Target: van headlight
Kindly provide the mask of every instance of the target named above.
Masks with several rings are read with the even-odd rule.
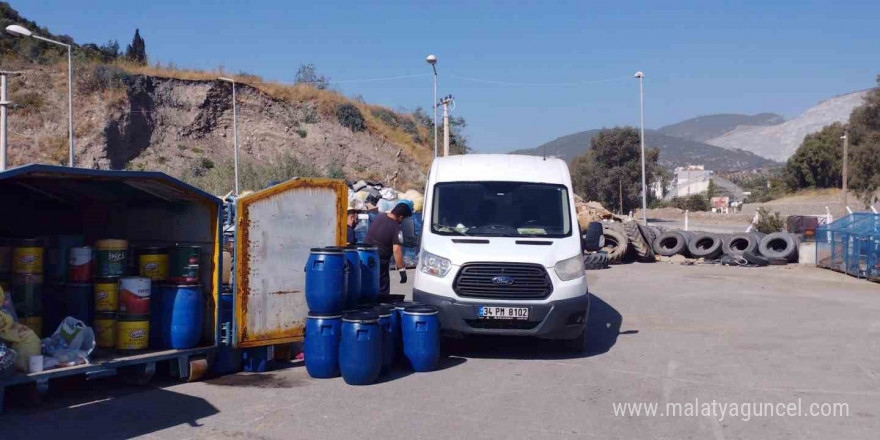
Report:
[[[554,269],[558,277],[563,281],[569,281],[584,276],[585,272],[583,260],[583,256],[579,254],[571,258],[559,261],[555,264]]]
[[[445,277],[450,270],[451,262],[447,259],[422,250],[420,258],[419,270],[423,273],[439,277]]]

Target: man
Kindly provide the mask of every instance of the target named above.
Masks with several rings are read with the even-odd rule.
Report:
[[[355,228],[358,222],[358,211],[353,209],[349,209],[347,213],[347,244],[352,245],[357,244],[356,233]]]
[[[407,282],[407,276],[403,258],[403,252],[400,241],[401,222],[412,215],[412,211],[408,205],[402,203],[397,205],[390,211],[376,217],[371,223],[364,242],[368,244],[377,246],[380,263],[379,268],[379,295],[386,295],[390,293],[390,261],[393,256],[399,272],[401,285]]]

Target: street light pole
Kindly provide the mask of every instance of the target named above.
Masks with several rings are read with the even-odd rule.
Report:
[[[646,178],[645,149],[644,118],[643,87],[643,72],[639,71],[633,76],[639,80],[640,116],[640,139],[641,147],[642,189],[642,216],[644,225],[647,226],[647,205],[646,201],[647,197]]]
[[[7,107],[12,103],[8,100],[7,91],[7,77],[11,75],[17,75],[19,72],[0,71],[0,171],[5,171],[7,167]]]
[[[219,77],[218,79],[232,84],[233,123],[234,143],[234,164],[235,194],[236,198],[240,194],[239,177],[239,147],[238,142],[237,119],[236,83],[234,79],[222,77]]]
[[[426,61],[432,66],[434,75],[433,78],[433,102],[432,100],[433,115],[434,148],[434,156],[436,159],[438,152],[438,138],[437,115],[437,89],[438,77],[436,65],[437,61],[437,57],[433,54],[426,57]]]
[[[5,28],[10,34],[21,36],[30,37],[67,48],[68,56],[68,108],[69,130],[69,167],[74,167],[74,154],[75,149],[74,138],[74,132],[72,102],[73,87],[72,80],[72,46],[68,44],[46,38],[33,33],[29,30],[19,25],[10,25]]]
[[[844,126],[844,135],[842,136],[843,142],[843,155],[842,178],[842,188],[843,204],[843,208],[846,209],[848,202],[848,148],[849,128],[848,124]]]

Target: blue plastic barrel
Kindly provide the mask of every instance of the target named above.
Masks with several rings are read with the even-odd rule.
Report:
[[[385,372],[389,371],[393,365],[395,357],[395,341],[397,336],[397,332],[393,320],[393,307],[382,305],[378,305],[373,309],[379,318],[379,324],[382,331],[382,371]]]
[[[305,269],[305,295],[309,311],[328,314],[339,314],[344,309],[347,292],[347,272],[345,255],[341,247],[326,247],[324,248],[312,248]]]
[[[149,338],[149,347],[153,349],[161,349],[166,347],[162,337],[162,304],[161,300],[163,288],[161,284],[157,282],[151,283],[150,312],[149,323],[150,327]]]
[[[344,315],[342,319],[341,338],[339,349],[339,364],[341,375],[346,383],[352,385],[366,385],[374,383],[381,372],[383,356],[382,345],[382,331],[379,325],[379,318],[376,313],[368,311],[361,311]]]
[[[347,280],[347,294],[345,302],[345,308],[352,308],[359,304],[361,293],[361,267],[359,254],[357,246],[348,246],[344,248],[345,257],[349,270]]]
[[[204,299],[199,285],[166,285],[161,288],[161,310],[160,327],[162,344],[165,348],[174,349],[183,349],[192,348],[198,345],[201,334],[204,309]]]
[[[372,245],[360,245],[357,247],[361,266],[361,282],[360,303],[367,304],[374,304],[379,294],[379,260],[377,247]]]
[[[305,328],[304,353],[306,369],[310,376],[314,378],[332,378],[340,375],[339,362],[339,344],[341,335],[342,315],[324,314],[309,312]]]
[[[440,348],[440,342],[438,310],[432,306],[424,305],[412,305],[404,309],[401,323],[404,354],[416,372],[425,372],[434,370],[439,362]]]
[[[399,301],[393,303],[392,324],[395,329],[395,352],[397,357],[403,358],[402,331],[401,324],[403,311],[406,307],[414,305],[421,305],[423,304],[409,301]]]
[[[230,344],[226,344],[220,343],[215,360],[212,366],[212,370],[215,374],[220,375],[231,374],[242,370],[242,355],[241,350],[233,348]],[[233,318],[233,295],[229,294],[221,294],[220,298],[219,315],[220,325],[228,328],[230,332]]]

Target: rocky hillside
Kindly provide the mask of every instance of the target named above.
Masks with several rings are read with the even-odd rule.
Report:
[[[660,148],[659,163],[663,166],[671,169],[676,167],[697,164],[705,165],[709,169],[720,171],[750,169],[766,166],[777,165],[773,162],[745,151],[729,150],[695,141],[666,135],[654,130],[645,130],[646,148]],[[585,154],[589,147],[591,140],[600,130],[596,129],[572,134],[561,137],[535,148],[512,152],[518,154],[541,155],[545,154],[563,159],[569,162],[579,155]]]
[[[733,114],[715,114],[696,117],[660,128],[658,131],[666,135],[702,142],[720,136],[741,126],[757,126],[776,125],[784,122],[784,116],[772,113],[761,113],[755,115]]]
[[[228,162],[233,152],[232,101],[230,84],[215,80],[217,72],[186,72],[120,65],[89,64],[76,66],[74,110],[77,166],[86,168],[159,170],[191,181]],[[238,76],[239,142],[243,159],[257,166],[270,166],[291,158],[319,174],[379,180],[398,185],[421,181],[431,158],[426,127],[418,126],[411,116],[350,100],[338,93],[306,86],[286,86],[262,82],[256,77]],[[10,99],[20,106],[9,112],[9,158],[11,166],[33,163],[67,164],[66,63],[47,65],[21,65],[16,69],[26,72],[10,81]]]
[[[838,96],[827,99],[812,107],[799,116],[780,124],[769,126],[741,126],[720,136],[705,140],[706,143],[729,149],[742,149],[776,161],[784,161],[793,154],[806,135],[818,131],[823,127],[835,122],[843,122],[847,121],[853,109],[861,104],[868,91],[862,91]]]

